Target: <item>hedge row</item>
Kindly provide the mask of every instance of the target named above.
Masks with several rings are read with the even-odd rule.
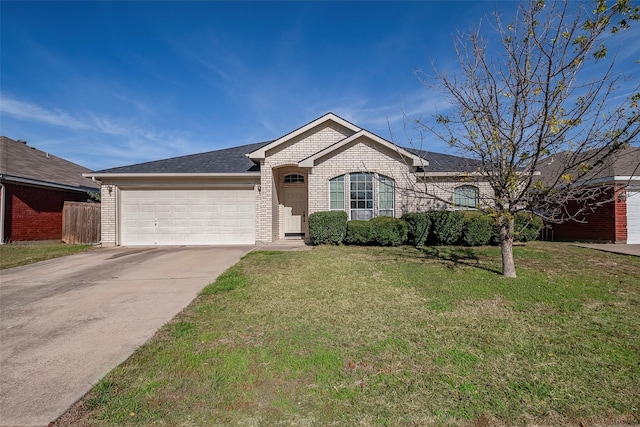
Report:
[[[408,225],[405,220],[389,217],[377,217],[368,221],[360,220],[352,220],[347,223],[347,232],[345,240],[345,244],[362,245],[397,246],[403,244],[407,241]]]
[[[471,246],[494,244],[499,243],[499,230],[492,216],[476,211],[435,211],[405,214],[401,219],[389,217],[377,217],[367,221],[353,220],[347,222],[347,214],[342,211],[312,213],[309,218],[310,237],[313,244],[341,244],[395,246],[407,243],[415,246],[434,245],[450,245],[461,244]],[[528,212],[519,212],[515,218],[514,240],[524,242],[537,239],[543,224],[541,219]]]

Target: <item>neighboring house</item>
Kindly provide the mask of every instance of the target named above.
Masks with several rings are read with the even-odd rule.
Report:
[[[581,187],[585,192],[598,187],[603,190],[594,202],[590,202],[592,210],[584,214],[578,215],[576,219],[559,224],[547,224],[544,237],[548,240],[565,241],[586,241],[640,244],[640,148],[631,147],[623,150],[612,156],[606,167],[584,181]],[[543,177],[547,175],[554,175],[553,156],[548,162],[543,162],[539,168]],[[574,208],[570,201],[566,206],[567,212],[571,213]]]
[[[62,209],[65,201],[87,201],[89,191],[98,192],[100,187],[82,176],[88,169],[27,145],[25,141],[16,141],[1,135],[0,140],[0,242],[42,240],[59,240],[62,236]]]
[[[382,215],[399,217],[405,212],[443,207],[454,202],[461,208],[476,208],[489,190],[486,184],[475,184],[468,159],[402,148],[333,114],[329,113],[273,141],[92,172],[84,175],[102,182],[102,245],[166,245],[253,244],[257,242],[269,242],[288,237],[308,237],[308,218],[313,212],[335,210],[346,211],[350,219],[367,219]],[[425,186],[438,197],[424,197]]]

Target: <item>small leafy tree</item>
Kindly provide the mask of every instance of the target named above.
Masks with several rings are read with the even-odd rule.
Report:
[[[477,170],[472,171],[490,184],[494,194],[485,208],[490,208],[499,228],[503,276],[517,277],[512,251],[515,213],[527,209],[548,220],[561,222],[573,215],[562,208],[569,201],[588,203],[598,198],[598,190],[578,188],[605,168],[608,160],[638,136],[640,91],[638,87],[614,97],[614,92],[626,76],[615,74],[607,46],[619,31],[627,28],[640,17],[639,7],[632,7],[630,0],[598,1],[589,5],[566,1],[524,0],[512,21],[506,22],[496,13],[493,28],[499,47],[495,50],[479,31],[459,35],[454,43],[461,72],[452,75],[436,70],[433,78],[419,71],[420,80],[427,86],[442,91],[453,107],[447,114],[437,114],[430,120],[417,120],[418,124],[464,154],[478,160]],[[555,161],[555,166],[540,177],[539,170]]]
[[[88,197],[87,202],[96,203],[100,203],[101,201],[101,193],[98,191],[90,191],[86,194],[88,194]]]

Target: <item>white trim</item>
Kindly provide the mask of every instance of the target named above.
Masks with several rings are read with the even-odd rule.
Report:
[[[110,178],[172,178],[176,177],[193,178],[199,178],[214,177],[223,178],[246,177],[260,177],[260,172],[247,172],[243,173],[84,173],[83,176],[87,178],[95,178],[99,179]]]
[[[417,176],[422,177],[440,177],[461,176],[484,176],[485,174],[481,172],[472,172],[454,171],[452,172],[420,172],[416,173]]]
[[[593,179],[590,179],[576,182],[576,184],[585,185],[599,184],[610,183],[621,183],[633,181],[640,181],[640,176],[610,176],[606,177]]]
[[[454,187],[453,192],[453,204],[454,210],[478,210],[480,203],[480,191],[479,186],[465,183]],[[462,194],[456,190],[459,190],[463,189],[470,188],[475,191],[475,201],[474,206],[464,205],[457,202],[462,198],[469,199],[466,194]]]
[[[219,183],[203,182],[199,183],[195,182],[181,182],[177,183],[167,182],[159,182],[156,181],[152,182],[129,182],[114,184],[103,184],[107,186],[111,185],[124,190],[141,189],[214,189],[231,189],[235,188],[239,189],[248,188],[255,188],[258,184],[249,182],[250,183]]]
[[[48,188],[79,192],[97,192],[101,190],[99,188],[91,187],[87,187],[77,186],[62,184],[53,183],[34,179],[17,177],[8,175],[0,175],[0,179],[6,183],[26,184],[27,185]]]
[[[353,220],[352,215],[354,211],[359,212],[371,212],[371,216],[368,220],[374,218],[376,215],[376,202],[379,196],[377,189],[377,173],[373,172],[349,172],[348,205],[348,220]],[[351,187],[353,183],[352,179],[354,175],[362,175],[369,178],[371,183],[371,208],[352,208],[351,205],[354,200],[351,196],[353,192]],[[362,201],[366,203],[368,200],[365,195],[365,199],[361,200],[356,197],[355,202]],[[355,181],[356,183],[361,182],[368,183],[368,179],[364,181]],[[355,193],[361,192],[356,188]],[[365,194],[367,192],[365,188]]]
[[[346,211],[345,195],[346,193],[346,174],[342,174],[329,179],[328,182],[328,203],[329,211]],[[331,196],[332,192],[331,191],[331,186],[332,182],[342,182],[343,186],[342,193],[342,201],[343,209],[333,209],[331,206],[331,201],[332,203]],[[337,181],[338,178],[342,178],[342,181]]]
[[[362,130],[353,124],[339,117],[332,113],[328,113],[323,116],[307,124],[256,150],[246,155],[249,158],[253,160],[261,160],[266,158],[266,152],[289,140],[290,140],[328,121],[332,121],[349,129],[355,132]]]
[[[380,209],[380,191],[382,182],[382,178],[389,180],[392,183],[391,188],[391,194],[392,198],[391,199],[392,205],[391,209],[392,213],[391,217],[395,217],[396,212],[395,211],[395,195],[396,191],[395,190],[396,184],[394,179],[388,176],[381,174],[377,174],[377,215],[382,216],[380,213],[381,210],[390,210],[388,209]]]
[[[314,167],[316,160],[327,155],[336,150],[362,137],[368,138],[372,141],[384,146],[399,153],[401,156],[406,157],[412,160],[411,166],[415,167],[422,166],[428,166],[429,164],[428,160],[421,158],[390,142],[366,130],[360,130],[354,134],[320,151],[309,157],[298,162],[298,167]]]
[[[486,176],[491,173],[487,173],[476,171],[472,172],[458,171],[436,171],[430,172],[417,172],[415,176],[424,177],[439,177],[462,176]],[[537,176],[541,175],[541,171],[534,171],[533,173],[527,172],[517,172],[517,175],[524,176],[530,175]]]

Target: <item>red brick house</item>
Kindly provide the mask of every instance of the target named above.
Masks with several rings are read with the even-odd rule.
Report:
[[[599,202],[589,214],[579,216],[577,219],[560,224],[548,224],[545,237],[549,240],[566,241],[586,241],[640,244],[640,148],[631,147],[620,152],[612,159],[611,164],[596,176],[588,181],[588,186],[605,186],[606,190],[602,195]],[[570,213],[572,209],[569,204],[566,208]]]
[[[0,135],[0,243],[15,241],[58,240],[62,238],[62,209],[65,201],[87,201],[89,192],[99,192],[99,186],[82,176],[88,169],[30,146],[24,141],[16,141]]]

